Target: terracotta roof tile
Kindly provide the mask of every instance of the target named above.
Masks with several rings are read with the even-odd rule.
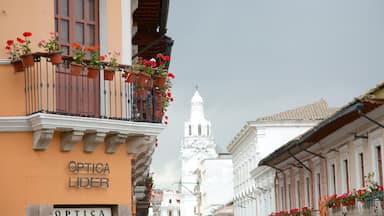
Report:
[[[289,120],[322,120],[326,118],[337,111],[337,108],[330,108],[327,103],[324,99],[321,99],[320,101],[293,109],[282,112],[268,116],[259,118],[255,121],[268,121]]]

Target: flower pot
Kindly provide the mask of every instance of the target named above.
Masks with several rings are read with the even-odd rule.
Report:
[[[89,66],[87,67],[88,69],[87,77],[93,79],[97,78],[97,76],[99,72],[99,68],[95,67],[91,67]]]
[[[138,75],[137,84],[142,87],[144,87],[148,86],[147,81],[151,78],[150,75],[149,75],[145,73],[142,72],[138,73]]]
[[[104,69],[104,80],[106,80],[110,81],[114,79],[114,77],[115,71],[113,71],[108,69]]]
[[[154,77],[154,82],[156,87],[163,88],[164,88],[167,80],[167,76],[156,75],[152,76]]]
[[[72,62],[71,65],[71,75],[74,76],[80,76],[81,72],[83,68],[84,67],[80,64],[79,64]]]
[[[24,71],[24,67],[22,61],[18,60],[19,61],[12,61],[11,64],[13,65],[15,72],[22,72]]]
[[[30,67],[34,65],[34,56],[31,54],[26,54],[19,57],[22,59],[22,60],[24,67]]]
[[[133,72],[128,72],[126,73],[125,82],[129,83],[133,83],[135,81],[136,77],[137,74]]]
[[[56,51],[58,52],[53,52],[49,53],[49,56],[51,63],[55,65],[63,63],[62,62],[62,56],[61,51]]]

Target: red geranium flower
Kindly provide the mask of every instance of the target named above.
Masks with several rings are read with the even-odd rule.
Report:
[[[163,117],[166,119],[168,119],[168,116],[166,115]]]
[[[71,45],[71,46],[76,48],[80,48],[82,46],[80,44],[76,42],[72,42]]]
[[[171,98],[170,97],[172,96],[171,92],[167,92],[167,97]]]
[[[168,61],[170,60],[170,56],[163,56],[163,60]]]
[[[166,121],[163,123],[167,125],[168,123],[168,121]]]
[[[25,32],[24,31],[23,36],[26,37],[32,36],[32,33],[30,32]]]
[[[24,43],[26,41],[24,39],[17,37],[17,41],[20,43]]]
[[[168,72],[168,77],[172,78],[173,80],[175,78],[175,74],[171,72]]]
[[[11,48],[8,44],[5,48],[7,50],[11,50]]]
[[[6,41],[7,45],[11,45],[15,42],[12,40],[8,40]]]
[[[172,98],[171,96],[170,101],[173,102],[174,100],[173,96]]]
[[[103,55],[101,55],[100,58],[101,61],[105,60],[105,56]]]

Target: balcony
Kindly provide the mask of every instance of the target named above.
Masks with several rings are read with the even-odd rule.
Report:
[[[122,120],[127,121],[160,123],[162,119],[162,104],[161,97],[154,97],[156,90],[153,86],[148,87],[135,88],[135,83],[128,83],[124,81],[123,70],[130,66],[121,66],[120,71],[115,73],[115,78],[111,81],[105,81],[102,76],[104,72],[101,70],[98,76],[94,79],[87,77],[86,70],[83,70],[80,76],[71,76],[68,58],[64,58],[63,64],[57,65],[50,64],[47,54],[43,53],[35,53],[34,58],[35,66],[24,68],[24,79],[25,103],[26,115],[30,115],[36,113],[47,113],[63,115],[97,118]],[[156,110],[158,111],[155,116]]]
[[[339,206],[331,208],[328,209],[329,214],[330,216],[334,216],[353,215],[351,216],[358,215],[383,215],[384,213],[383,205],[383,201],[376,200],[376,201],[369,202],[365,202],[357,201],[356,204],[348,206]]]
[[[0,107],[0,131],[34,131],[33,150],[45,150],[55,130],[60,132],[62,137],[69,133],[69,146],[63,143],[62,151],[69,151],[75,140],[83,139],[85,144],[84,151],[89,152],[95,151],[95,141],[106,143],[106,153],[113,153],[116,146],[109,146],[110,140],[121,140],[117,143],[126,142],[127,137],[138,136],[156,137],[164,127],[161,123],[163,115],[163,98],[158,88],[154,86],[152,80],[147,81],[148,85],[141,87],[137,84],[137,78],[131,83],[125,82],[124,71],[130,66],[120,65],[120,70],[116,72],[112,81],[104,80],[102,69],[95,79],[87,78],[87,71],[83,70],[79,76],[70,75],[70,58],[63,58],[63,64],[53,65],[46,53],[34,53],[34,66],[24,68],[23,72],[14,72],[12,65],[8,63],[0,65],[0,76],[3,83],[0,87],[0,99],[7,102]]]

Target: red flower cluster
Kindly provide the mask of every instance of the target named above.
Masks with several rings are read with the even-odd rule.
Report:
[[[172,78],[173,80],[175,78],[175,74],[171,72],[168,72],[168,77]]]
[[[7,40],[6,42],[8,46],[9,46],[13,45],[14,41],[12,40]]]
[[[30,32],[24,32],[23,35],[24,37],[28,37],[32,36],[32,33]]]
[[[76,42],[72,42],[71,45],[73,47],[77,48],[81,48],[81,45],[80,44]]]
[[[24,43],[26,41],[23,39],[18,37],[16,38],[19,43]]]

